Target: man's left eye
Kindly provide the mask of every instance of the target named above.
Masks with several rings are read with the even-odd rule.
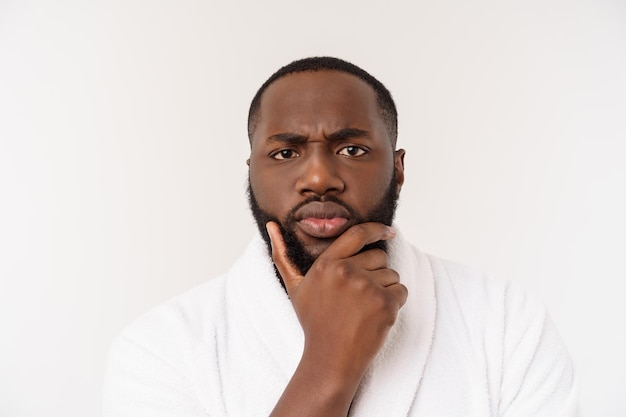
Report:
[[[338,154],[340,155],[351,156],[361,156],[365,154],[366,150],[360,147],[350,145],[352,146],[347,146],[339,150]]]

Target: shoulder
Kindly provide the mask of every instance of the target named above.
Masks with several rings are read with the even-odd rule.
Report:
[[[225,275],[221,275],[189,290],[155,307],[142,315],[129,324],[117,337],[112,344],[115,349],[126,343],[145,344],[152,346],[162,346],[166,348],[174,343],[179,343],[193,339],[203,339],[208,336],[206,332],[211,332],[211,325],[219,320],[223,314],[224,300]]]
[[[488,344],[494,347],[500,352],[496,356],[500,356],[505,361],[520,352],[517,348],[527,345],[529,351],[547,337],[552,337],[554,330],[544,304],[539,298],[515,282],[486,274],[472,267],[428,255],[434,278],[436,298],[438,328],[442,331],[458,336],[465,335],[467,344],[477,352],[482,352]]]
[[[515,282],[488,275],[468,266],[427,255],[433,272],[436,288],[438,330],[447,336],[445,341],[462,341],[463,348],[483,367],[488,383],[489,391],[494,398],[499,398],[499,415],[509,414],[542,416],[555,415],[573,416],[577,414],[577,384],[571,359],[541,300]]]
[[[159,305],[131,322],[113,341],[109,351],[108,364],[109,368],[139,369],[144,368],[148,371],[160,367],[177,372],[185,373],[193,366],[192,361],[195,353],[214,342],[223,314],[223,297],[225,276],[220,276],[173,298]]]
[[[104,383],[104,416],[133,415],[168,416],[175,415],[197,416],[205,414],[196,392],[200,373],[206,371],[207,353],[215,350],[216,337],[222,322],[224,306],[223,300],[225,276],[221,276],[188,291],[154,308],[131,323],[115,338],[110,347]]]
[[[438,301],[449,299],[464,310],[492,314],[497,313],[504,319],[506,315],[510,318],[534,314],[545,315],[545,308],[540,299],[517,283],[513,281],[487,274],[475,268],[456,262],[435,257],[431,255],[426,255],[431,266],[437,290]]]

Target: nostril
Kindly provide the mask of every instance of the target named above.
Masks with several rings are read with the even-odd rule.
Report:
[[[298,191],[303,194],[313,194],[321,196],[328,193],[337,193],[343,191],[344,185],[340,176],[332,169],[318,167],[315,169],[307,169],[300,177],[297,183]]]

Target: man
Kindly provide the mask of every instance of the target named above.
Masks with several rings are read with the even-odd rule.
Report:
[[[229,272],[153,310],[128,327],[112,346],[105,386],[105,416],[442,416],[577,416],[576,384],[570,360],[544,310],[516,289],[455,264],[420,253],[391,228],[397,199],[404,180],[404,150],[396,149],[397,112],[387,88],[363,70],[345,61],[327,57],[298,60],[277,71],[258,91],[249,113],[249,201],[260,232]]]

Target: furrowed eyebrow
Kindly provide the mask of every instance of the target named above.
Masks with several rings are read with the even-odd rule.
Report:
[[[329,134],[325,138],[329,141],[340,141],[360,137],[368,137],[370,132],[355,128],[345,128]],[[294,133],[284,132],[286,133],[279,133],[272,135],[267,138],[269,142],[277,142],[293,144],[300,144],[304,143],[309,139],[305,136]]]
[[[369,137],[369,132],[367,131],[355,128],[346,128],[332,133],[326,136],[326,139],[330,141],[340,141],[360,137]]]
[[[299,144],[307,142],[307,137],[305,136],[293,133],[278,133],[268,137],[268,141],[273,142],[277,142],[295,144]]]

